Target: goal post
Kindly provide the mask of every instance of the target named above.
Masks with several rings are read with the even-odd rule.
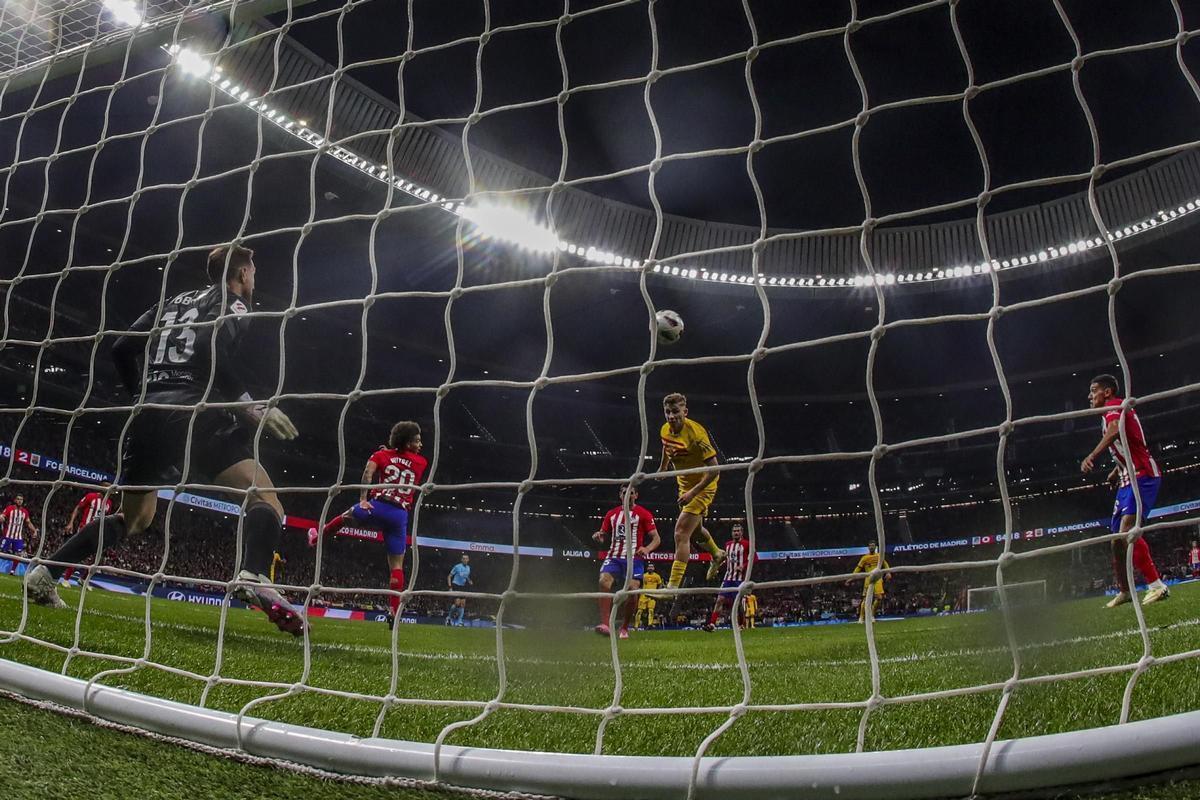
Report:
[[[1145,610],[1132,602],[1123,634],[1136,643],[1119,661],[1030,669],[1014,611],[1047,601],[1047,580],[1007,582],[1017,562],[1129,540],[1197,522],[1193,507],[1186,519],[1144,522],[1127,534],[1110,533],[1016,549],[1014,496],[1020,485],[1005,469],[1011,438],[1023,426],[1096,422],[1096,409],[1048,413],[1012,401],[1027,375],[1014,376],[996,337],[1002,316],[1096,301],[1095,325],[1109,331],[1125,394],[1122,412],[1200,392],[1200,382],[1162,387],[1140,395],[1119,333],[1115,298],[1124,287],[1200,273],[1194,259],[1129,269],[1116,246],[1200,217],[1200,141],[1182,139],[1105,163],[1079,72],[1097,59],[1150,54],[1178,57],[1172,76],[1200,102],[1182,47],[1200,32],[1187,27],[1175,0],[1177,30],[1129,45],[1086,53],[1068,14],[1055,34],[1074,45],[1054,64],[1001,78],[978,78],[960,22],[960,3],[914,2],[874,18],[848,2],[846,19],[804,33],[767,29],[750,2],[729,5],[740,14],[747,36],[728,53],[683,62],[661,45],[667,2],[612,0],[578,9],[566,0],[544,18],[493,23],[494,3],[483,0],[479,32],[430,41],[413,34],[422,17],[403,5],[408,34],[357,52],[345,33],[378,0],[347,0],[304,19],[321,26],[336,65],[291,40],[290,24],[236,41],[229,37],[196,36],[192,45],[217,43],[209,53],[182,41],[224,19],[231,26],[311,0],[223,0],[215,3],[68,2],[69,34],[39,52],[23,45],[37,22],[63,12],[52,0],[32,3],[29,19],[0,9],[0,58],[10,45],[12,62],[0,67],[0,101],[58,77],[77,76],[67,94],[21,112],[0,107],[0,289],[5,292],[0,371],[28,376],[20,402],[0,408],[0,431],[13,434],[0,469],[0,489],[45,492],[32,510],[43,532],[55,517],[55,493],[76,493],[104,482],[107,496],[131,487],[120,473],[124,436],[133,418],[165,404],[129,399],[99,360],[144,310],[158,308],[179,290],[183,261],[232,242],[272,254],[278,283],[273,307],[238,301],[212,325],[234,318],[277,329],[259,338],[260,396],[221,397],[214,368],[190,417],[186,448],[203,446],[191,433],[203,409],[303,409],[335,446],[307,453],[303,439],[277,451],[281,464],[324,460],[329,473],[271,474],[280,497],[301,497],[319,530],[352,494],[369,488],[356,480],[369,448],[397,417],[383,418],[419,398],[429,467],[405,512],[412,552],[406,577],[389,549],[387,589],[336,581],[328,539],[315,534],[310,583],[273,584],[313,620],[315,599],[339,595],[412,603],[486,602],[495,611],[495,639],[445,657],[481,665],[477,686],[441,686],[432,698],[399,680],[403,661],[439,655],[403,649],[412,626],[394,624],[385,644],[319,640],[310,624],[299,640],[260,645],[238,625],[250,615],[232,602],[235,573],[169,575],[185,492],[205,499],[222,489],[188,474],[178,484],[134,487],[171,496],[161,559],[117,565],[96,558],[73,609],[33,608],[28,591],[0,599],[20,611],[0,621],[0,690],[142,731],[211,748],[356,776],[398,777],[496,792],[522,792],[575,798],[936,798],[996,794],[1116,779],[1200,764],[1200,709],[1151,710],[1162,715],[1134,720],[1136,682],[1153,669],[1200,664],[1200,643],[1164,652]],[[732,502],[746,525],[745,578],[735,587],[683,584],[651,596],[675,595],[707,608],[731,600],[731,664],[681,660],[680,674],[719,667],[733,690],[718,700],[665,695],[647,702],[632,684],[620,632],[608,638],[598,671],[614,686],[584,699],[536,696],[509,678],[514,634],[504,617],[523,602],[589,604],[602,600],[594,579],[567,592],[528,591],[531,559],[554,556],[529,544],[535,493],[579,500],[572,492],[601,487],[611,500],[619,486],[652,484],[668,497],[659,513],[660,524],[678,513],[674,480],[715,469],[726,485],[745,481]],[[750,593],[825,593],[829,612],[868,581],[861,626],[771,631],[769,635],[854,635],[854,689],[833,697],[763,700],[762,653],[738,621],[740,603]],[[992,158],[972,116],[980,96],[1059,76],[1071,83],[1092,144],[1085,171],[993,183]],[[894,341],[942,326],[978,325],[985,389],[1003,397],[1003,411],[985,425],[966,429],[952,419],[932,434],[885,421],[887,406],[924,388],[880,385]],[[989,651],[988,669],[962,683],[917,690],[886,675],[888,664],[925,662],[927,655],[896,653],[893,639],[917,626],[877,625],[870,585],[890,593],[928,578],[946,591],[949,575],[971,573],[967,610],[997,614],[924,622],[1004,631],[1005,644]],[[893,208],[874,198],[864,158],[876,115],[938,106],[965,125],[981,180],[962,196]],[[886,468],[928,449],[957,450],[964,440],[986,452],[989,472],[981,480],[996,489],[1007,532],[949,552],[963,561],[907,560],[924,542],[890,543],[885,518],[929,479],[958,504],[971,487],[954,484],[940,467],[883,486]],[[781,555],[778,571],[755,573],[766,518],[763,484],[782,495],[807,479],[848,463],[863,467],[861,482],[838,484],[854,500],[855,533],[871,536],[878,558],[863,573],[801,570]],[[779,402],[793,421],[810,397],[761,384],[767,361],[821,348],[860,347],[866,414],[857,421],[853,448],[840,441],[831,422],[823,445],[779,445],[763,406]],[[704,466],[655,472],[663,421],[652,377],[736,370],[737,391],[745,390],[744,453]],[[845,192],[863,212],[829,228],[777,228],[763,199],[767,168],[761,155],[844,134],[852,177],[821,192]],[[882,101],[859,63],[869,36],[898,18],[943,14],[947,50],[961,61],[962,86]],[[824,39],[839,46],[853,99],[843,120],[781,123],[761,108],[765,92],[759,64],[788,47]],[[749,126],[739,141],[679,151],[665,145],[663,91],[671,82],[734,66],[736,94],[745,93]],[[618,90],[637,94],[650,134],[643,163],[608,170],[581,168],[565,108],[578,97]],[[545,458],[563,414],[546,414],[540,399],[555,392],[579,394],[581,384],[628,380],[620,411],[638,415],[636,452],[630,435],[617,457],[602,440],[607,430],[589,427],[585,456],[615,458],[608,464],[574,461],[566,449]],[[438,511],[501,514],[509,568],[494,587],[455,582],[428,567]],[[1085,729],[1008,739],[1014,696],[1093,677],[1116,681],[1120,711]],[[683,218],[666,211],[660,194],[673,169],[735,159],[754,203],[746,225]],[[631,10],[643,11],[648,60],[634,75],[573,80],[569,32]],[[759,755],[737,743],[737,723],[755,715],[843,714],[844,751]],[[872,747],[878,717],[927,702],[976,706],[977,722],[968,738],[938,747]],[[591,740],[578,753],[458,745],[499,725],[501,711],[569,717]],[[669,352],[654,334],[663,292],[705,292],[706,313],[729,300],[754,337],[714,347],[715,332],[688,318],[688,334]],[[521,50],[506,39],[549,33],[561,78],[548,96],[522,99],[483,77],[486,64]],[[480,148],[521,139],[477,130],[507,112],[549,112],[562,152],[545,176]],[[429,120],[411,114],[406,80],[441,81],[439,59],[458,48],[473,51],[474,80],[465,108]],[[194,608],[179,628],[207,648],[201,657],[177,665],[153,596],[166,582],[216,587],[204,593],[220,609]],[[90,628],[130,617],[89,607],[92,576],[120,576],[138,587],[136,633],[121,645]],[[612,752],[612,731],[628,720],[667,719],[702,735],[673,751]],[[1056,284],[1018,300],[1001,291],[1007,280],[1094,259],[1105,274],[1069,289]],[[118,101],[113,98],[141,74],[83,89],[86,69],[136,53],[155,79],[153,92]],[[973,310],[913,315],[896,293],[954,291],[962,280],[981,290]],[[367,688],[339,682],[351,671],[314,666],[319,645],[348,656],[368,650],[387,663]],[[597,364],[588,356],[612,323],[596,309],[637,310],[622,329],[642,338]],[[851,302],[861,324],[789,328],[815,300]],[[543,349],[508,376],[486,357],[471,357],[470,346],[486,341]],[[438,306],[412,339],[412,354],[385,340],[406,303]],[[519,475],[481,476],[454,459],[487,460],[485,447],[521,455]],[[142,677],[169,678],[196,689],[194,705],[126,688]],[[414,219],[422,269],[393,269],[400,235],[388,225]],[[113,484],[72,470],[71,452],[85,446],[112,460]],[[420,707],[431,712],[427,731],[388,739],[389,712]],[[644,177],[645,208],[602,196],[599,186]],[[234,552],[241,552],[249,490],[238,490],[229,511]],[[53,457],[35,474],[18,438],[45,435]],[[1037,190],[1031,208],[988,214],[988,204],[1005,193]],[[651,593],[633,589],[630,569],[598,629],[617,626],[623,600]],[[457,392],[492,392],[487,398],[503,421],[478,420]],[[195,343],[195,329],[151,315],[152,335]],[[564,322],[560,293],[573,282],[588,283],[588,301]],[[336,701],[368,708],[374,727],[351,714],[324,719],[312,709]],[[396,99],[376,103],[357,71],[385,74]],[[517,266],[496,279],[476,255],[493,245]],[[816,518],[834,514],[833,497],[797,490]],[[1098,181],[1109,171],[1129,173],[1118,204]],[[513,331],[507,289],[534,299]],[[283,653],[296,661],[278,672],[255,672],[255,660]],[[272,452],[261,416],[253,432],[254,461]],[[54,549],[39,546],[13,558],[36,569]],[[307,317],[328,312],[340,328],[313,334]],[[83,136],[73,128],[73,108],[101,121]],[[471,493],[504,494],[507,505],[484,508]],[[830,665],[788,667],[817,682]],[[345,185],[368,186],[369,199],[339,197]],[[834,547],[828,559],[862,555],[869,547]],[[333,342],[355,342],[320,364],[309,351],[335,352]],[[72,375],[51,355],[73,347]],[[420,357],[433,383],[411,381]],[[151,233],[140,216],[167,209]],[[102,161],[127,144],[121,169]],[[293,188],[309,193],[296,218]],[[1120,442],[1128,452],[1127,414],[1121,414]],[[96,235],[86,226],[99,216],[109,228]],[[17,662],[36,651],[44,669]],[[622,136],[621,124],[606,125],[600,136]],[[104,665],[87,681],[68,674]],[[81,281],[96,278],[83,297],[72,296]],[[776,468],[789,473],[786,482],[762,477]],[[547,527],[571,515],[545,511]],[[1042,203],[1056,188],[1076,195]],[[124,13],[127,27],[99,23]]]
[[[1016,607],[1045,604],[1047,598],[1046,591],[1046,580],[1040,580],[1017,582],[1003,584],[1007,602],[1010,607]],[[970,587],[967,592],[967,611],[993,610],[1001,606],[999,586]]]
[[[568,754],[490,749],[359,737],[196,707],[51,673],[0,659],[0,686],[32,699],[83,711],[91,716],[162,736],[186,739],[206,746],[341,773],[381,778],[396,777],[460,787],[594,800],[635,800],[639,798],[775,798],[783,791],[799,800],[819,800],[835,795],[846,800],[876,800],[884,793],[897,800],[968,796],[981,787],[989,794],[1095,783],[1129,776],[1161,773],[1193,765],[1200,742],[1200,711],[1122,725],[991,743],[992,757],[984,760],[984,743],[927,749],[801,756],[703,758],[694,774],[692,758]]]

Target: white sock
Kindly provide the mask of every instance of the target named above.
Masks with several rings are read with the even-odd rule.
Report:
[[[1153,590],[1156,589],[1165,589],[1166,587],[1161,578],[1150,584],[1148,588]]]

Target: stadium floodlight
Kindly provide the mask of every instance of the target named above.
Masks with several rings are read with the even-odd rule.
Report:
[[[196,77],[206,77],[212,73],[212,68],[208,61],[200,54],[188,47],[182,47],[174,54],[175,61],[186,73]]]
[[[523,212],[513,207],[490,203],[464,206],[461,212],[462,217],[472,223],[482,235],[508,242],[535,252],[550,253],[559,248],[559,241],[552,231],[531,221]]]
[[[130,0],[104,0],[103,5],[117,22],[130,27],[139,27],[144,21],[143,15],[136,4]]]

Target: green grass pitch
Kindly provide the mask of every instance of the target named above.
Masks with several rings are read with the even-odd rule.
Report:
[[[893,698],[1005,681],[1014,669],[999,613],[882,621],[876,627],[882,695]],[[783,704],[863,701],[871,692],[871,674],[863,625],[749,630],[742,636],[752,679],[751,704]],[[744,692],[731,633],[638,632],[620,646],[623,708],[712,708],[740,703]],[[609,641],[594,634],[551,627],[556,613],[544,603],[521,607],[529,614],[543,612],[548,628],[504,632],[507,702],[603,709],[613,700],[614,680]],[[1130,663],[1141,657],[1142,643],[1131,606],[1105,611],[1100,598],[1021,609],[1013,619],[1024,678]],[[405,625],[398,630],[397,697],[420,700],[491,700],[497,693],[496,631]],[[999,732],[1003,739],[1115,724],[1128,671],[1018,687]],[[870,716],[865,744],[868,749],[908,748],[973,742],[984,738],[995,713],[1000,691],[988,690],[951,697],[885,705]],[[712,755],[771,755],[853,751],[861,709],[748,712],[712,745]],[[389,630],[381,624],[317,619],[312,628],[308,685],[373,695],[386,695],[392,676]],[[592,752],[600,717],[591,714],[500,709],[480,723],[452,733],[449,744],[569,752]],[[304,644],[276,632],[260,613],[233,609],[229,611],[220,674],[226,678],[294,683],[304,670]],[[219,612],[215,608],[156,600],[151,605],[151,660],[206,676],[214,672]],[[714,710],[680,714],[620,715],[607,726],[603,752],[610,754],[690,755],[727,714]],[[145,598],[89,591],[80,628],[79,648],[128,657],[143,655]],[[251,715],[369,736],[381,703],[306,692],[256,706]],[[1198,659],[1153,666],[1139,678],[1133,693],[1131,720],[1200,709]],[[1200,582],[1175,587],[1171,599],[1145,610],[1155,657],[1200,649]],[[472,717],[479,709],[403,703],[388,710],[382,735],[430,742],[447,723]],[[191,703],[199,702],[204,684],[151,667],[107,679],[113,685]],[[68,647],[73,643],[75,612],[31,607],[25,633]],[[59,672],[65,656],[31,642],[0,643],[0,656]],[[207,696],[208,706],[231,711],[272,690],[218,683]],[[13,631],[22,615],[18,581],[0,577],[0,630]],[[74,657],[66,673],[82,678],[121,665],[109,659]],[[80,592],[64,589],[63,599],[75,607]]]

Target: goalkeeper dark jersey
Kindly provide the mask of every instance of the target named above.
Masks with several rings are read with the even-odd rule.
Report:
[[[146,358],[146,400],[151,402],[194,403],[205,399],[215,402],[238,400],[246,389],[236,370],[239,346],[249,324],[247,302],[218,284],[204,289],[179,293],[159,307],[148,309],[113,346],[112,355],[121,380],[132,395],[138,396],[142,380],[142,356]],[[147,348],[147,338],[136,333],[150,333]],[[211,378],[212,388],[205,397]]]

